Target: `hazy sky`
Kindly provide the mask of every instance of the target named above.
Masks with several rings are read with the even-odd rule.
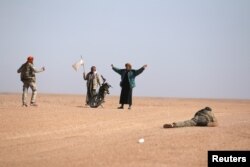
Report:
[[[92,65],[96,65],[98,72],[104,75],[113,87],[111,91],[111,95],[120,95],[120,76],[111,70],[111,64],[123,68],[125,63],[130,62],[135,70],[148,63],[148,67],[141,75],[136,78],[137,87],[133,90],[135,96],[187,97],[198,98],[237,98],[250,99],[250,0],[245,0],[0,0],[0,74],[1,78],[0,87],[0,92],[22,92],[22,84],[16,71],[25,60],[29,54],[35,57],[34,63],[36,67],[46,66],[46,71],[37,75],[38,93],[63,93],[86,94],[86,84],[82,78],[82,69],[76,73],[72,68],[72,64],[80,59],[81,54],[84,59],[87,72]]]

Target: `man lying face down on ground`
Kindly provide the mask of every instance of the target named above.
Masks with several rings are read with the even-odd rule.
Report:
[[[173,128],[182,127],[199,126],[204,126],[213,127],[218,125],[217,121],[213,113],[211,108],[209,107],[204,107],[206,108],[202,109],[195,113],[194,117],[190,120],[183,121],[179,122],[175,122],[171,124],[165,124],[164,123],[163,128]]]

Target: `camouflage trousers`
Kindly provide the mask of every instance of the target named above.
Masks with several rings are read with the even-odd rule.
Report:
[[[29,102],[34,103],[35,103],[36,99],[37,91],[36,84],[35,82],[25,81],[23,83],[23,90],[22,99],[23,105],[27,104],[27,98],[29,86],[31,88],[32,92],[31,101]]]
[[[207,118],[203,116],[196,116],[190,120],[183,121],[174,123],[174,127],[183,127],[198,126],[207,126],[207,125],[209,121],[208,119],[207,121]]]

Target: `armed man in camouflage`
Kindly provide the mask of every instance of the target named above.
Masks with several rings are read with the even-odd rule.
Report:
[[[33,61],[35,59],[31,56],[30,56],[27,58],[27,62],[22,65],[17,71],[20,75],[21,80],[23,83],[23,89],[22,100],[23,106],[27,107],[28,106],[26,100],[28,92],[28,88],[30,87],[32,91],[32,95],[30,105],[33,106],[37,106],[36,101],[37,90],[36,85],[36,78],[35,73],[37,73],[45,71],[45,67],[43,67],[40,69],[39,70],[37,69],[33,66]]]
[[[165,124],[164,123],[163,128],[172,128],[183,127],[200,126],[206,126],[213,127],[218,125],[217,121],[213,113],[211,108],[209,107],[204,107],[206,108],[202,109],[195,113],[194,117],[190,120],[183,121],[179,122],[175,122],[171,124]]]

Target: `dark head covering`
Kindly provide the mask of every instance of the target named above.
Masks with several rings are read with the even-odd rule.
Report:
[[[130,71],[132,69],[132,65],[130,63],[126,63],[125,66],[127,69],[127,66]]]
[[[211,111],[213,110],[209,107],[205,107],[204,110]]]

